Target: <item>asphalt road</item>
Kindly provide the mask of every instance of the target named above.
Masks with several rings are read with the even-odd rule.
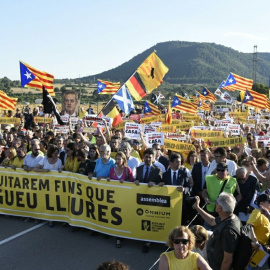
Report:
[[[62,223],[56,223],[55,227],[50,228],[46,222],[35,224],[33,220],[26,224],[21,217],[6,217],[0,214],[0,270],[7,270],[26,269],[28,270],[37,269],[41,270],[46,269],[84,269],[95,270],[100,263],[106,261],[114,259],[122,261],[129,265],[132,270],[148,270],[159,257],[162,252],[166,250],[166,245],[155,243],[151,244],[149,253],[145,254],[141,252],[142,246],[142,242],[128,239],[124,239],[122,243],[122,247],[119,249],[114,246],[116,241],[114,237],[105,238],[103,234],[93,236],[89,230],[71,232],[72,227],[62,227]],[[158,270],[158,264],[152,270]]]

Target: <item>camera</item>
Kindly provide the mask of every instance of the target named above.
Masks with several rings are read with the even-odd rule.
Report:
[[[192,204],[196,203],[196,198],[194,197],[186,197],[186,201],[190,203],[191,204]]]

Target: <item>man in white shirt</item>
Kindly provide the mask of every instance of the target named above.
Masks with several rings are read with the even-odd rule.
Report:
[[[209,168],[206,174],[207,175],[215,174],[216,172],[216,168],[218,163],[222,162],[226,163],[226,164],[228,168],[228,174],[232,176],[236,174],[237,165],[236,164],[234,161],[226,159],[226,151],[224,148],[220,147],[219,147],[214,150],[214,158],[215,158],[211,163]]]
[[[32,170],[43,158],[43,156],[39,154],[40,150],[40,145],[37,143],[36,143],[32,145],[32,153],[27,155],[24,160],[23,165],[23,169],[28,172]]]

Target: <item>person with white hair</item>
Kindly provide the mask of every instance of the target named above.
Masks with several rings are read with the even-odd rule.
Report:
[[[96,160],[96,164],[95,169],[93,174],[89,174],[88,177],[91,181],[92,177],[92,176],[97,177],[97,180],[100,180],[101,178],[105,178],[109,177],[109,174],[112,167],[114,167],[115,163],[115,160],[110,157],[111,152],[111,148],[108,144],[104,144],[100,146],[99,150],[100,154],[100,158]]]
[[[207,256],[210,267],[214,270],[227,269],[231,269],[232,264],[233,260],[233,256],[236,251],[240,236],[241,222],[237,216],[233,214],[236,204],[236,200],[233,195],[225,192],[222,192],[218,197],[215,203],[215,211],[219,214],[216,218],[205,211],[199,206],[200,198],[196,195],[196,202],[194,205],[194,207],[205,221],[212,226],[215,226],[213,233],[208,242],[207,249]]]

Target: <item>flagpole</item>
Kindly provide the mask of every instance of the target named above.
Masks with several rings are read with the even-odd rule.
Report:
[[[97,117],[108,104],[118,92],[123,86],[131,77],[132,79],[132,76],[136,73],[137,69],[129,78],[129,79],[125,81],[125,83],[123,83],[123,84],[117,91],[110,99],[102,108],[97,115]]]
[[[124,81],[126,82],[124,83],[123,84],[118,90],[106,104],[106,105],[103,106],[103,107],[97,115],[99,115],[101,112],[108,104],[113,98],[114,95],[116,95],[123,85],[129,80],[130,80],[130,78],[132,78],[137,71],[142,65],[147,58],[153,53],[156,53],[156,50],[152,50],[154,51],[148,55],[139,66],[128,79],[128,80]],[[147,92],[147,88],[146,90],[146,94],[148,95],[149,93]]]

